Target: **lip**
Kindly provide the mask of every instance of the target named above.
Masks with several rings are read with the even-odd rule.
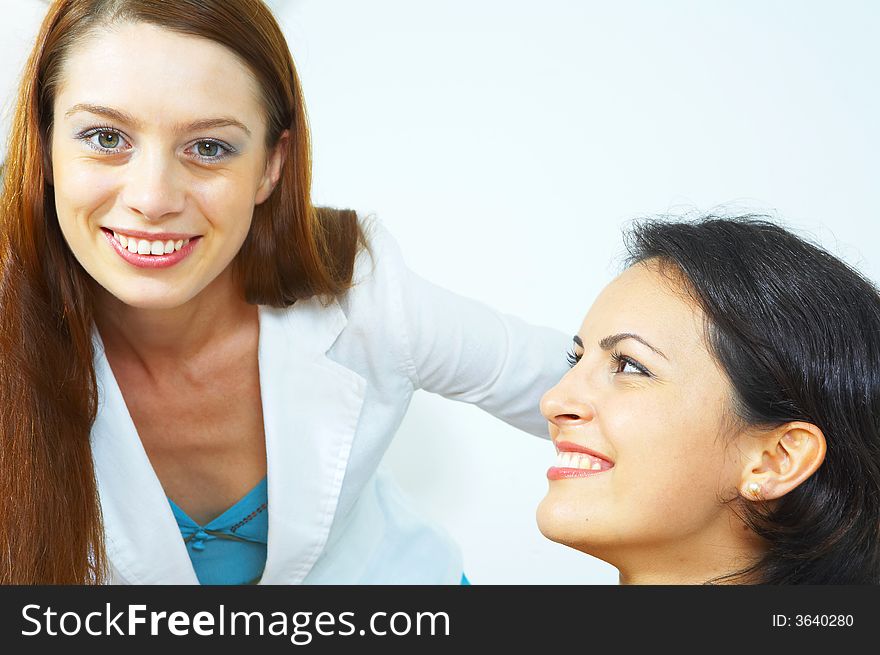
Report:
[[[140,239],[155,241],[161,240],[163,241],[172,240],[176,241],[190,239],[200,236],[195,234],[178,233],[162,232],[152,233],[108,226],[104,226],[103,230],[111,230],[119,234],[126,236],[131,236]]]
[[[110,245],[120,257],[130,264],[139,268],[150,269],[168,268],[177,264],[186,258],[202,239],[199,237],[191,237],[189,243],[178,250],[166,255],[142,255],[130,252],[120,244],[109,230],[109,227],[101,230]],[[158,236],[155,240],[159,240]]]
[[[586,454],[599,459],[603,460],[612,466],[614,465],[613,460],[603,454],[590,449],[575,443],[567,441],[555,441],[554,444],[556,448],[557,452],[576,452]]]
[[[590,477],[601,474],[609,469],[605,469],[596,471],[584,469],[564,468],[554,466],[549,468],[547,472],[547,476],[548,480],[558,480]]]
[[[585,478],[606,472],[614,467],[614,463],[611,459],[604,455],[595,451],[575,443],[567,441],[554,441],[557,452],[575,452],[588,455],[602,462],[602,468],[598,470],[576,468],[560,467],[554,466],[549,468],[547,472],[547,478],[552,481],[555,480]]]

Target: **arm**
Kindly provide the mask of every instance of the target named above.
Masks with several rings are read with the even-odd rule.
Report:
[[[552,329],[530,325],[515,317],[496,312],[482,303],[460,296],[428,282],[407,268],[397,244],[381,226],[376,226],[373,242],[378,263],[390,275],[398,306],[395,314],[402,317],[400,331],[404,345],[407,373],[414,386],[456,400],[472,403],[509,424],[538,436],[548,437],[547,422],[539,413],[540,397],[560,380],[568,368],[564,354],[570,345],[570,337]]]

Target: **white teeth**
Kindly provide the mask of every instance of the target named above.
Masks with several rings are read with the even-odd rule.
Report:
[[[583,453],[567,451],[560,451],[557,455],[556,466],[560,468],[568,468],[598,471],[603,471],[603,465],[600,459]]]
[[[180,249],[189,243],[190,239],[178,240],[153,241],[138,239],[114,232],[112,232],[113,236],[122,247],[128,249],[130,253],[157,255],[162,255],[169,254]]]

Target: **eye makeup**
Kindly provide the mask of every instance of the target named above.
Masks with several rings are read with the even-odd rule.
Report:
[[[115,128],[107,126],[96,126],[85,129],[74,136],[81,141],[94,151],[107,154],[117,154],[121,152],[112,147],[104,147],[92,140],[95,137],[111,135],[120,140],[126,140],[123,134]],[[203,163],[210,164],[222,161],[237,153],[236,149],[227,143],[214,139],[202,139],[197,141],[192,145],[209,144],[217,148],[219,156],[206,156],[198,154],[194,155],[195,159]]]
[[[628,374],[643,375],[649,377],[654,377],[650,371],[636,360],[615,350],[611,354],[611,359],[616,364],[617,370],[614,372],[621,374]],[[628,365],[637,370],[634,372],[628,372],[625,370]]]
[[[643,365],[636,360],[615,350],[611,354],[611,359],[616,368],[615,373],[633,375],[643,375],[649,377],[654,377],[652,373]],[[569,365],[572,368],[577,365],[582,356],[575,353],[572,349],[566,353],[566,358]],[[625,371],[627,365],[637,370],[634,371]]]

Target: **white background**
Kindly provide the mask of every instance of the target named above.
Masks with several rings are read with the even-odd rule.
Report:
[[[880,5],[869,1],[638,1],[378,0],[278,0],[272,3],[286,32],[303,82],[314,136],[314,195],[316,202],[376,213],[398,239],[412,268],[434,282],[535,322],[574,333],[593,298],[619,269],[622,227],[638,216],[715,210],[764,212],[822,244],[879,281],[880,149],[878,66],[880,59]],[[463,548],[467,573],[474,583],[615,583],[617,573],[608,565],[545,540],[534,525],[534,510],[546,490],[545,470],[553,459],[550,444],[520,433],[471,407],[418,393],[387,460],[416,505],[447,528]],[[35,0],[8,2],[0,34],[0,78],[5,106],[45,6]]]

